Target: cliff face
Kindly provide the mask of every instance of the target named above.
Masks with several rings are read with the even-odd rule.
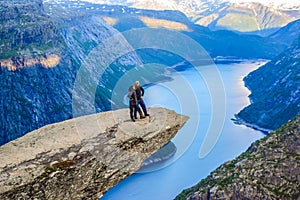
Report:
[[[46,58],[47,55],[56,54],[54,55],[60,56],[63,46],[62,39],[58,34],[58,30],[53,21],[46,14],[41,0],[36,0],[30,1],[24,0],[26,1],[0,1],[0,21],[1,25],[0,36],[0,62],[1,66],[6,67],[11,71],[15,71],[19,68],[31,66],[35,64],[33,60],[38,60],[43,57]],[[48,67],[41,62],[37,62],[45,67]],[[51,65],[53,68],[55,65]]]
[[[151,108],[149,111],[151,115],[145,119],[134,122],[130,121],[128,109],[119,110],[101,113],[74,119],[59,123],[46,126],[30,133],[18,139],[0,147],[1,162],[0,167],[0,199],[97,199],[101,196],[110,188],[126,177],[137,171],[145,160],[170,140],[184,124],[188,118],[185,116],[177,114],[173,111],[161,108]]]
[[[99,45],[108,38],[115,34],[116,30],[104,22],[100,16],[92,16],[87,12],[78,13],[69,11],[60,7],[54,7],[50,13],[49,5],[42,4],[42,0],[27,1],[16,0],[12,1],[0,1],[0,20],[1,26],[0,33],[0,104],[1,102],[0,111],[0,145],[10,141],[45,125],[69,119],[73,117],[72,108],[72,92],[77,73],[82,63],[95,46]],[[134,52],[116,60],[107,70],[102,77],[91,77],[87,80],[88,84],[92,82],[100,83],[96,92],[95,105],[93,105],[98,112],[110,109],[111,102],[109,101],[115,83],[126,71],[131,69],[140,64],[140,61]],[[94,67],[103,68],[107,66],[89,66],[92,72]],[[87,93],[86,89],[81,91]],[[83,98],[81,102],[87,101]],[[88,114],[83,112],[81,115]]]
[[[300,113],[300,62],[299,58],[300,52],[300,38],[298,37],[293,44],[284,52],[270,62],[255,71],[250,73],[244,80],[246,85],[252,92],[250,96],[251,104],[236,115],[236,116],[244,121],[244,122],[257,125],[260,127],[274,130],[278,128],[284,123],[295,116]]]
[[[299,191],[300,171],[300,114],[297,117],[281,127],[281,128],[262,139],[252,144],[246,152],[242,154],[237,158],[222,165],[210,174],[210,175],[195,186],[184,191],[176,197],[177,200],[182,199],[198,200],[199,199],[299,199],[300,195]]]

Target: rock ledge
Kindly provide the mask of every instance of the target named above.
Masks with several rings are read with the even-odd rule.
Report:
[[[1,162],[0,165],[0,199],[97,199],[103,195],[107,190],[117,184],[118,182],[137,171],[145,160],[173,138],[189,117],[177,114],[173,111],[162,108],[151,108],[149,111],[151,115],[148,119],[139,120],[134,123],[129,120],[129,113],[128,109],[124,109],[91,115],[49,125],[29,133],[18,139],[0,147]]]

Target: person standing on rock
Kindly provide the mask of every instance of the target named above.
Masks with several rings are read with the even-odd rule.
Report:
[[[146,106],[143,100],[143,97],[145,92],[142,86],[140,86],[140,82],[138,81],[136,81],[135,86],[135,90],[137,95],[138,105],[138,106],[141,105],[144,115],[145,116],[150,116],[147,112]]]
[[[131,119],[134,123],[136,118],[137,120],[137,113],[138,111],[141,119],[145,118],[142,113],[140,108],[138,104],[138,99],[136,91],[136,87],[137,86],[133,85],[128,89],[129,91],[128,96],[129,100],[130,116]]]

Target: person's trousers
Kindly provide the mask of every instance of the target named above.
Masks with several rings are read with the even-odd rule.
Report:
[[[145,117],[147,115],[147,111],[145,103],[144,103],[143,99],[139,99],[138,101],[138,105],[140,105],[143,111]],[[137,110],[135,111],[135,115],[136,117]]]
[[[129,109],[130,107],[130,118],[132,119],[137,118],[137,113],[138,111],[141,117],[142,115],[141,111],[138,105],[130,105]],[[134,113],[134,117],[133,115]]]

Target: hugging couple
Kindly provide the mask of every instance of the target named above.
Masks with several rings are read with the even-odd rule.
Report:
[[[133,122],[135,122],[135,119],[137,119],[137,112],[139,112],[140,118],[141,119],[142,119],[149,115],[147,112],[147,110],[145,104],[143,100],[144,90],[142,86],[141,88],[139,81],[136,81],[134,85],[130,86],[128,96],[129,99],[130,117]],[[142,108],[143,112],[141,110],[139,106],[139,104]]]

